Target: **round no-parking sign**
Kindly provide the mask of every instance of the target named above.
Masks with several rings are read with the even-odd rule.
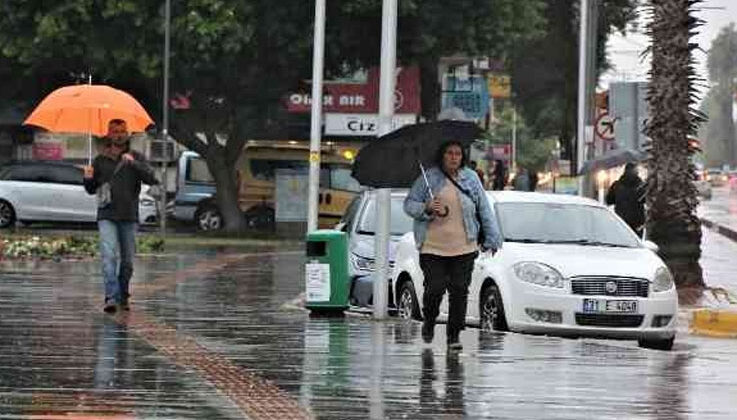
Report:
[[[615,136],[614,127],[615,121],[616,120],[606,113],[603,113],[596,118],[595,129],[596,135],[603,140],[608,141],[614,140]]]

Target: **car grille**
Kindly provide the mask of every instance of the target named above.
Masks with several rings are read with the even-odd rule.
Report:
[[[600,314],[592,314],[576,313],[575,317],[577,325],[622,328],[634,328],[639,327],[642,323],[645,315],[622,315]]]
[[[578,295],[599,295],[612,296],[635,297],[648,297],[649,287],[649,282],[643,279],[608,277],[580,277],[571,279],[572,293]],[[614,282],[616,285],[616,291],[610,293],[607,289],[607,283]]]

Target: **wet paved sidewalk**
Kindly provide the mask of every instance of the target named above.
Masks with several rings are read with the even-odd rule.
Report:
[[[434,419],[441,418],[557,419],[688,418],[737,419],[737,354],[733,342],[680,335],[672,353],[638,349],[633,342],[564,339],[513,334],[482,335],[473,328],[463,332],[464,352],[456,356],[446,354],[441,325],[433,345],[421,344],[418,323],[380,322],[350,315],[344,319],[312,319],[290,303],[302,290],[302,252],[270,249],[234,253],[188,254],[139,259],[133,286],[133,311],[111,317],[100,312],[101,289],[96,262],[0,264],[0,418],[172,419],[305,418],[337,419],[382,418]],[[705,233],[707,275],[720,276],[729,270],[726,255],[714,254],[722,245],[714,233]]]
[[[698,210],[699,217],[707,223],[717,227],[721,226],[732,239],[737,241],[737,192],[730,191],[727,187],[713,189],[713,197],[709,200],[704,200]]]

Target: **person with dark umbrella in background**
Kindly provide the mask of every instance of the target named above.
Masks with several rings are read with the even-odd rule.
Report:
[[[605,199],[607,204],[615,206],[615,211],[632,229],[638,236],[642,237],[645,221],[645,211],[644,207],[646,191],[646,185],[637,173],[637,166],[633,163],[629,162],[625,166],[624,172],[618,180],[613,183],[608,191]]]

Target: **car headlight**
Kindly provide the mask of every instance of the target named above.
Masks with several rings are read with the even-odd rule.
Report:
[[[375,268],[375,263],[374,259],[367,258],[353,254],[351,259],[353,266],[358,270],[369,271],[373,271]]]
[[[652,283],[654,292],[662,292],[667,291],[674,287],[674,283],[672,275],[669,270],[665,267],[660,267],[656,272]]]
[[[521,280],[541,286],[547,287],[560,288],[564,287],[562,275],[555,269],[547,265],[536,262],[521,262],[514,265],[513,269],[517,277]]]

